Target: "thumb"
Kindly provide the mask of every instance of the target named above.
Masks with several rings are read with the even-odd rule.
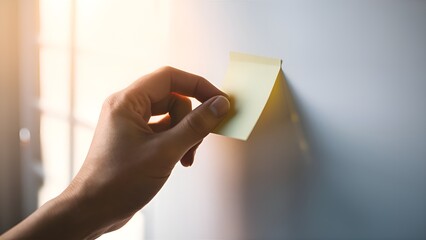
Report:
[[[172,146],[178,147],[182,154],[186,153],[189,149],[198,143],[214,129],[224,118],[229,111],[230,107],[230,101],[225,97],[220,95],[211,98],[205,102],[188,114],[174,127],[167,131],[166,137],[168,143]]]

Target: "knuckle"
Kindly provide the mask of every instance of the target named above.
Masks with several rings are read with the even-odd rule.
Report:
[[[104,109],[110,112],[115,112],[123,107],[123,106],[126,102],[130,101],[130,97],[128,93],[125,92],[127,91],[119,91],[121,92],[117,92],[111,95],[106,98],[103,104],[103,109]]]
[[[117,93],[114,93],[106,98],[103,104],[103,108],[109,110],[116,109],[119,104],[119,97]]]
[[[192,108],[192,101],[187,97],[181,97],[182,104],[185,106],[188,106],[186,107]]]
[[[158,71],[162,73],[169,74],[175,70],[176,69],[170,66],[164,66],[158,69]]]

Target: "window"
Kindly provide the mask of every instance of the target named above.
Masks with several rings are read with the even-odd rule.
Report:
[[[169,25],[169,0],[128,0],[124,1],[114,0],[39,0],[39,39],[38,43],[39,59],[39,99],[37,107],[40,112],[40,133],[43,169],[45,181],[39,192],[39,205],[56,196],[66,187],[85,159],[94,131],[102,103],[108,95],[123,88],[143,74],[167,64]],[[125,227],[117,232],[105,235],[102,239],[143,239],[143,214],[138,213]]]

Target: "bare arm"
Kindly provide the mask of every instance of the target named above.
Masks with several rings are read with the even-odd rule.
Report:
[[[1,239],[92,239],[121,227],[140,209],[146,205],[156,194],[167,180],[178,160],[186,167],[192,164],[195,150],[204,137],[217,126],[229,110],[229,103],[225,94],[201,77],[172,68],[166,67],[141,78],[125,89],[112,95],[105,101],[88,155],[81,169],[65,191],[44,205],[22,222],[4,234]],[[156,124],[148,124],[151,115],[158,115],[168,113],[170,114]],[[194,97],[203,103],[192,112],[190,100],[186,97]]]

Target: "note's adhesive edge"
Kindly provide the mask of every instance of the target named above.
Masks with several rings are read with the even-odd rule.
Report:
[[[249,62],[261,64],[274,65],[281,68],[282,62],[282,60],[281,59],[266,57],[259,56],[248,54],[236,52],[230,52],[230,61],[236,61]]]

